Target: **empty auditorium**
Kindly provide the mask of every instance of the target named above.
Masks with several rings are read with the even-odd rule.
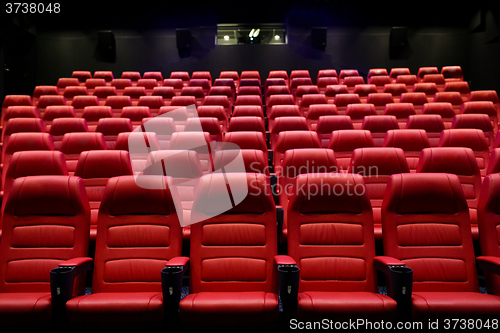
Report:
[[[245,332],[439,330],[500,331],[500,5],[499,1],[445,2],[360,2],[329,0],[164,2],[152,1],[127,2],[89,0],[84,2],[7,2],[0,5],[0,320],[0,332]]]

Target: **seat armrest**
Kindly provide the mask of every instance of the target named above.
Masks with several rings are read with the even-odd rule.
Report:
[[[73,258],[61,263],[55,268],[50,271],[50,281],[52,302],[55,303],[59,302],[64,303],[72,297],[75,278],[79,275],[88,271],[92,268],[93,259],[89,257],[80,257],[78,258]]]
[[[178,321],[178,315],[179,303],[181,298],[183,282],[183,277],[188,268],[189,262],[189,257],[176,257],[169,260],[161,272],[161,281],[164,309],[164,316],[166,321]]]
[[[277,265],[278,275],[278,289],[283,308],[283,312],[286,318],[292,318],[296,315],[298,291],[299,287],[300,271],[294,259],[287,255],[278,255],[274,257]]]
[[[480,256],[476,258],[476,262],[479,269],[486,271],[490,273],[493,273],[499,276],[500,276],[500,257],[492,256]]]
[[[407,320],[410,319],[405,317],[412,313],[410,312],[411,307],[412,285],[413,279],[413,270],[405,265],[404,262],[392,257],[384,256],[378,256],[374,258],[374,268],[379,271],[380,271],[385,275],[387,283],[387,294],[397,302],[398,306],[398,315],[400,320]]]

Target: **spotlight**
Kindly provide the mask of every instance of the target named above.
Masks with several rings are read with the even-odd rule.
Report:
[[[224,38],[224,40],[228,41],[230,38],[228,35],[225,35]]]
[[[280,40],[281,37],[279,35],[275,35],[274,38],[276,40]]]

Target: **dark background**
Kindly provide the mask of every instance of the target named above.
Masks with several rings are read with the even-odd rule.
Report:
[[[370,68],[408,67],[415,75],[419,67],[432,66],[460,65],[472,90],[487,89],[500,90],[500,18],[497,1],[483,3],[478,1],[442,2],[409,1],[385,2],[311,0],[307,1],[238,1],[177,2],[121,1],[76,1],[61,3],[60,14],[5,14],[5,5],[1,4],[0,27],[0,61],[3,65],[0,75],[0,98],[8,94],[32,94],[35,85],[55,85],[59,77],[70,77],[73,70],[112,70],[115,77],[120,77],[122,71],[161,71],[166,78],[174,70],[194,71],[209,70],[215,79],[222,70],[259,70],[264,79],[272,69],[309,69],[314,79],[319,69],[358,69],[365,77]],[[245,45],[215,46],[213,33],[217,23],[286,23],[288,31],[288,43],[284,45]],[[178,28],[190,29],[193,37],[189,52],[180,52],[176,43],[176,32]],[[391,29],[404,26],[403,35],[407,43],[396,53],[391,52],[390,43]],[[323,51],[313,47],[311,32],[315,27],[327,27],[326,46]],[[99,37],[101,31],[112,32],[116,48],[109,53],[101,48],[102,42]]]

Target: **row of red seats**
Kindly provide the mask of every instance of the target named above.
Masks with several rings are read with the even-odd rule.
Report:
[[[91,238],[95,238],[98,208],[107,179],[113,176],[155,174],[172,176],[182,189],[182,221],[190,221],[192,203],[201,176],[222,170],[226,172],[242,171],[263,173],[268,177],[278,204],[286,209],[289,194],[287,188],[298,174],[315,172],[342,173],[362,173],[376,184],[377,189],[369,195],[372,200],[376,224],[380,221],[377,211],[383,191],[383,184],[391,174],[405,172],[444,172],[457,174],[464,183],[464,191],[470,204],[472,225],[477,225],[475,210],[480,186],[485,176],[500,172],[500,147],[489,151],[482,130],[464,129],[444,130],[439,147],[430,147],[424,130],[391,130],[383,147],[375,147],[369,131],[353,129],[333,131],[328,148],[322,148],[314,131],[286,131],[279,135],[276,150],[268,150],[262,132],[235,132],[227,134],[220,146],[214,147],[208,134],[201,132],[174,132],[167,147],[162,147],[155,132],[128,132],[119,134],[114,151],[107,148],[101,133],[65,133],[60,149],[55,149],[48,133],[14,133],[5,150],[2,171],[2,188],[3,198],[8,197],[11,185],[15,178],[32,175],[57,174],[75,175],[83,178],[88,188],[92,211]],[[228,169],[228,165],[240,155],[245,165],[235,170]],[[184,230],[184,239],[189,240],[189,227]],[[269,155],[274,155],[274,166],[269,165]],[[282,237],[286,238],[286,216]],[[473,229],[473,236],[477,239],[477,229]],[[380,239],[381,235],[378,230],[375,235]]]
[[[362,176],[354,174],[304,174],[297,177],[295,185],[302,190],[292,192],[287,212],[289,218],[287,255],[278,255],[276,227],[277,212],[264,175],[254,173],[207,174],[201,178],[199,190],[193,204],[193,213],[207,218],[191,227],[190,257],[181,257],[181,231],[170,177],[142,176],[143,184],[163,184],[162,188],[153,190],[138,186],[134,176],[113,177],[107,182],[99,212],[94,259],[88,256],[90,207],[82,179],[74,176],[33,176],[14,180],[5,208],[0,260],[0,318],[2,323],[55,322],[124,324],[162,322],[172,329],[179,318],[181,324],[235,324],[276,323],[280,321],[279,308],[281,300],[285,320],[296,318],[301,321],[362,319],[374,321],[428,320],[456,318],[497,320],[500,309],[498,269],[500,253],[495,230],[499,224],[500,175],[487,175],[481,191],[478,213],[482,257],[475,257],[470,228],[469,208],[458,176],[445,173],[399,173],[389,177],[381,208],[384,256],[376,256],[371,205],[367,192],[355,190],[365,186]],[[212,216],[212,207],[228,193],[227,186],[236,183],[244,186],[248,194],[223,214]],[[376,269],[387,276],[388,295],[378,294]],[[93,268],[92,292],[84,294],[81,276]],[[488,293],[480,293],[476,264],[486,272]],[[181,298],[182,275],[189,269],[189,294]],[[243,188],[232,187],[234,194]]]

